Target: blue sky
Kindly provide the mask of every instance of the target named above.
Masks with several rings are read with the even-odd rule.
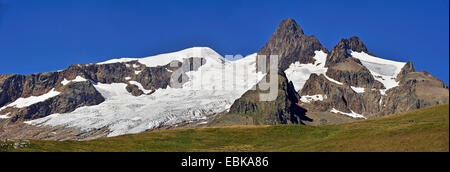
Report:
[[[277,0],[178,0],[49,0],[0,0],[0,74],[13,73],[25,74],[63,69],[72,64],[81,64],[104,61],[112,58],[127,57],[141,57],[174,51],[196,46],[204,46],[211,47],[222,55],[235,54],[247,55],[258,51],[267,41],[282,19],[292,17],[301,25],[307,35],[314,35],[330,50],[343,37],[359,36],[375,55],[392,60],[405,61],[411,60],[419,71],[426,70],[449,84],[449,0],[443,0],[313,0]]]

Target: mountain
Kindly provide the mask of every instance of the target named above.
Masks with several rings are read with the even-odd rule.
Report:
[[[264,47],[256,53],[235,61],[227,60],[210,48],[204,47],[195,47],[176,52],[141,58],[129,58],[113,59],[105,62],[73,65],[64,70],[23,76],[15,74],[0,75],[0,138],[25,139],[74,140],[86,140],[167,128],[209,126],[294,124],[313,125],[336,124],[398,113],[449,102],[447,85],[427,72],[416,72],[412,62],[403,63],[380,58],[371,53],[358,37],[343,39],[329,52],[316,37],[305,35],[304,30],[291,18],[282,21],[277,29]],[[271,76],[258,69],[260,55],[278,55],[278,72]],[[273,101],[260,101],[260,95],[269,92],[260,88],[261,84],[272,79],[277,81],[277,95]]]
[[[249,91],[234,103],[229,113],[218,117],[211,125],[220,125],[287,124],[296,123],[314,125],[336,124],[371,118],[409,111],[429,106],[449,103],[449,92],[446,84],[426,72],[416,72],[411,62],[404,63],[380,58],[375,56],[357,36],[340,40],[336,46],[329,53],[314,36],[306,36],[300,26],[292,19],[286,19],[281,22],[267,44],[257,54],[264,55],[278,54],[280,76],[286,76],[287,82],[291,82],[298,95],[284,94],[291,92],[289,88],[280,86],[280,95],[293,95],[291,97],[299,96],[299,99],[292,98],[280,103],[279,99],[273,102],[258,102],[255,91]],[[291,109],[302,114],[300,118],[285,118],[292,115]],[[265,117],[262,123],[261,116]]]

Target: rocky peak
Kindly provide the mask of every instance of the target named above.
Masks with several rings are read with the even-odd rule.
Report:
[[[354,36],[348,39],[343,39],[338,43],[338,47],[340,47],[354,51],[359,52],[364,52],[368,53],[367,47],[365,45],[360,39],[359,37]]]
[[[350,57],[348,50],[351,50],[357,52],[364,52],[372,55],[368,50],[364,43],[361,41],[359,37],[354,36],[348,39],[341,39],[338,43],[332,50],[327,59],[326,66],[327,67],[331,66],[338,63],[345,61],[346,58]]]
[[[408,73],[415,72],[415,69],[411,61],[410,61],[408,62],[407,62],[403,68],[402,68],[400,73],[398,74],[397,79],[398,80],[402,80]]]
[[[279,69],[283,71],[287,69],[293,63],[298,61],[299,62],[305,64],[314,62],[315,51],[323,50],[326,54],[329,51],[324,47],[323,47],[317,38],[313,36],[308,36],[304,34],[303,30],[291,17],[282,21],[279,25],[277,29],[265,46],[258,52],[258,55],[266,55],[268,60],[270,55],[278,55],[279,61]]]
[[[291,18],[286,18],[288,19],[283,20],[279,25],[274,35],[277,34],[284,34],[285,36],[294,35],[304,35],[303,29],[299,26],[295,20]]]

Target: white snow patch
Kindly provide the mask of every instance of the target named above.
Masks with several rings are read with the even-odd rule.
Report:
[[[108,137],[141,132],[166,125],[176,125],[184,122],[197,121],[228,110],[234,102],[261,80],[266,75],[262,73],[256,73],[256,54],[250,55],[242,59],[235,61],[227,61],[217,54],[207,51],[203,54],[197,55],[190,53],[193,49],[189,49],[174,53],[156,56],[137,61],[149,67],[164,65],[175,59],[179,59],[191,57],[204,57],[207,62],[196,71],[187,72],[188,77],[190,78],[188,82],[184,83],[182,88],[173,88],[159,89],[150,95],[144,95],[136,97],[131,95],[126,89],[127,84],[123,83],[104,84],[98,83],[94,86],[105,98],[104,102],[98,105],[81,107],[72,112],[64,114],[53,114],[49,116],[27,122],[27,123],[40,126],[41,125],[74,127],[89,131],[106,127],[110,132]],[[141,83],[129,82],[141,87]]]
[[[129,83],[135,85],[139,87],[139,89],[143,91],[145,93],[143,94],[148,94],[152,92],[152,90],[146,90],[142,85],[142,84],[136,81],[129,81]]]
[[[304,103],[310,103],[314,101],[324,101],[322,100],[327,99],[327,96],[326,95],[322,95],[318,94],[320,95],[316,95],[308,96],[310,95],[301,96],[300,101]]]
[[[140,66],[141,65],[133,64],[133,68],[139,68]]]
[[[32,96],[25,98],[19,98],[15,101],[1,108],[0,107],[0,111],[1,111],[9,107],[22,108],[27,107],[34,104],[41,102],[42,102],[48,99],[56,96],[60,94],[60,92],[56,91],[53,88],[52,90],[45,94],[38,96]]]
[[[72,82],[84,82],[88,80],[80,76],[78,76],[73,80],[67,80],[65,77],[64,79],[61,83],[61,84],[66,85]]]
[[[0,119],[6,119],[11,118],[7,116],[12,113],[9,112],[3,115],[0,115]]]
[[[71,81],[68,80],[64,78],[64,79],[61,83],[61,84],[66,85],[70,83]]]
[[[136,76],[137,75],[141,73],[143,71],[135,71]]]
[[[360,118],[367,119],[366,117],[360,114],[358,114],[351,110],[351,113],[348,113],[342,112],[334,108],[329,112],[336,113],[338,113],[349,116],[353,118]]]
[[[326,78],[330,81],[339,85],[345,85],[343,83],[335,80],[329,77],[324,73],[323,74],[325,77]]]
[[[208,47],[194,47],[192,48],[191,48],[176,52],[163,54],[142,58],[125,58],[109,60],[98,64],[102,64],[121,63],[125,62],[136,61],[136,59],[139,63],[143,64],[148,67],[152,67],[163,66],[168,64],[173,61],[177,60],[178,61],[183,62],[183,59],[187,59],[193,57],[207,57],[210,59],[208,60],[213,60],[217,62],[218,63],[223,63],[225,59],[220,55],[210,48]]]
[[[352,57],[359,59],[364,66],[369,70],[376,80],[380,82],[384,85],[386,89],[380,90],[381,95],[386,95],[385,92],[390,89],[398,86],[399,84],[396,80],[397,76],[401,71],[401,70],[405,65],[407,63],[402,62],[398,62],[384,59],[372,56],[364,52],[356,52],[349,50]]]
[[[131,80],[131,77],[125,77],[125,80]]]
[[[357,87],[351,86],[351,89],[355,91],[357,93],[364,93],[365,92],[365,88],[359,87]]]
[[[327,69],[329,68],[325,68],[326,59],[327,55],[325,52],[321,51],[315,51],[315,57],[314,55],[315,62],[314,63],[304,64],[299,63],[301,62],[296,62],[290,65],[288,69],[285,70],[286,75],[288,80],[293,82],[294,87],[296,91],[300,91],[304,86],[304,85],[308,79],[309,79],[310,75],[314,73],[319,75],[322,74],[329,80],[334,83],[341,85],[343,85],[344,84],[326,76]]]

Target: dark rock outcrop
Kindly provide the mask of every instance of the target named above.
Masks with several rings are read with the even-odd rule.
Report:
[[[87,82],[78,82],[70,83],[63,89],[61,94],[52,98],[48,99],[43,102],[41,102],[22,108],[17,111],[12,119],[13,122],[19,121],[30,120],[41,118],[47,116],[51,114],[62,113],[66,113],[71,112],[80,107],[84,106],[88,106],[95,105],[99,104],[105,100],[99,92],[94,88],[90,82],[86,81]]]
[[[405,112],[422,108],[424,107],[437,105],[442,104],[449,104],[449,90],[447,85],[443,82],[437,78],[426,72],[409,72],[401,78],[399,86],[393,88],[387,92],[388,96],[384,99],[385,103],[382,112],[379,116]],[[406,64],[404,68],[410,68]]]
[[[260,101],[259,96],[268,92],[260,90],[258,86],[254,86],[258,89],[248,91],[240,98],[236,100],[227,114],[220,116],[210,123],[211,126],[243,125],[265,125],[288,124],[303,124],[303,121],[311,120],[305,116],[306,110],[297,105],[299,98],[291,82],[289,82],[283,72],[279,72],[278,76],[278,95],[275,101]],[[263,79],[270,79],[269,74],[268,77]]]
[[[357,37],[352,37],[348,39],[343,39],[335,46],[327,57],[326,63],[326,67],[328,67],[327,76],[345,84],[357,87],[370,88],[381,89],[385,87],[380,82],[375,80],[375,79],[368,69],[364,66],[362,64],[359,59],[352,58],[348,51],[351,50],[357,52],[364,52],[370,54],[367,49],[363,42]]]
[[[355,36],[348,39],[341,39],[338,43],[332,50],[328,56],[327,58],[326,65],[324,66],[328,67],[344,61],[348,58],[351,57],[348,51],[349,50],[351,50],[357,52],[364,52],[370,54],[371,54],[367,49],[366,45],[357,37]]]
[[[376,80],[375,79],[368,69],[361,64],[358,59],[352,58],[348,58],[343,61],[330,67],[329,67],[326,73],[327,76],[345,84],[357,87],[368,88],[380,89],[384,88],[383,84]]]
[[[311,102],[315,107],[321,111],[329,111],[334,108],[342,112],[351,113],[351,111],[361,114],[370,114],[379,112],[380,106],[378,103],[381,97],[380,93],[376,91],[372,91],[368,90],[366,94],[361,94],[357,93],[351,89],[349,85],[341,85],[334,83],[330,81],[322,75],[319,76],[315,74],[312,74],[299,94],[302,95],[321,95],[325,97],[323,101],[317,101]]]
[[[327,53],[329,51],[324,47],[323,47],[317,38],[313,36],[306,36],[301,28],[293,19],[289,18],[282,21],[275,32],[267,43],[262,49],[258,51],[257,55],[266,55],[267,60],[266,61],[268,64],[270,55],[278,55],[279,61],[279,70],[283,71],[287,69],[293,63],[298,61],[299,62],[305,64],[314,62],[315,51],[321,50]]]
[[[397,77],[397,81],[400,81],[404,79],[405,76],[406,78],[406,75],[412,72],[415,72],[415,69],[411,61],[410,61],[408,62],[407,62],[403,68],[402,68],[400,73],[399,73]]]
[[[14,75],[0,75],[0,108],[8,103],[13,101],[21,97],[23,88],[23,82],[25,77],[21,75],[17,75],[13,74]]]

